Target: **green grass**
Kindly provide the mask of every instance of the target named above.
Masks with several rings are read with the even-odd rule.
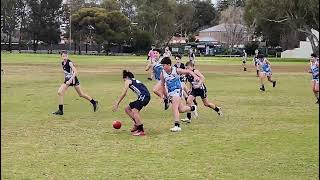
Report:
[[[182,124],[182,131],[174,134],[168,130],[173,125],[171,111],[164,111],[159,99],[153,95],[150,103],[141,113],[147,133],[146,137],[132,137],[130,133],[131,122],[122,109],[131,101],[135,99],[135,95],[130,92],[121,106],[120,111],[115,113],[111,111],[112,106],[120,94],[123,84],[120,74],[122,68],[128,68],[137,73],[137,78],[143,81],[151,91],[153,83],[146,80],[147,74],[142,70],[145,63],[145,57],[70,56],[72,60],[78,65],[79,77],[83,90],[101,102],[100,112],[93,113],[89,103],[77,96],[76,92],[71,87],[65,97],[65,115],[58,117],[51,116],[51,112],[57,109],[57,91],[62,81],[63,76],[58,55],[8,54],[1,54],[2,66],[7,73],[1,76],[1,170],[1,179],[204,179],[319,179],[319,110],[310,88],[310,75],[303,70],[309,65],[306,61],[296,62],[273,62],[274,76],[279,85],[274,89],[267,83],[267,92],[259,92],[258,80],[255,76],[254,68],[250,65],[249,72],[241,72],[240,59],[201,58],[199,62],[200,70],[204,69],[209,99],[222,106],[225,116],[221,118],[201,104],[199,110],[200,117],[191,124]],[[121,120],[124,126],[119,130],[112,129],[113,120]],[[226,71],[230,67],[232,72]]]

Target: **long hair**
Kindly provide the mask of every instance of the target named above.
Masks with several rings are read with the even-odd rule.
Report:
[[[134,78],[133,72],[132,74],[131,72],[127,70],[123,70],[123,78],[128,78],[126,77],[133,78]]]

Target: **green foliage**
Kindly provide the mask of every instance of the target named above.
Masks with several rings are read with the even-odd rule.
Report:
[[[112,43],[121,45],[126,43],[129,41],[130,27],[130,23],[127,17],[123,15],[120,11],[113,11],[109,12],[103,8],[92,7],[94,8],[83,8],[76,12],[72,17],[73,20],[72,23],[74,31],[74,38],[78,40],[78,42],[89,39],[92,35],[94,41],[98,44],[102,45],[103,43],[107,47]]]
[[[45,0],[39,1],[27,0],[26,2],[28,7],[30,8],[29,20],[27,25],[29,34],[33,41],[34,51],[38,50],[37,49],[37,45],[39,41],[43,41],[47,43],[57,43],[59,40],[60,36],[60,32],[59,25],[60,25],[59,18],[62,12],[61,11],[61,6],[62,0]]]
[[[259,46],[258,42],[250,42],[245,45],[245,49],[248,55],[254,55],[255,54],[255,50],[259,48]]]
[[[8,50],[11,51],[11,45],[13,33],[15,29],[18,25],[17,11],[18,7],[17,4],[17,0],[1,0],[1,21],[2,19],[1,26],[1,34],[3,33],[7,34],[6,35],[2,37],[7,37],[9,38],[4,38],[9,41],[9,43]]]
[[[220,12],[225,10],[226,9],[231,6],[238,7],[245,7],[246,1],[247,0],[218,0],[217,3],[217,8]]]
[[[156,0],[140,0],[137,4],[137,17],[134,19],[138,22],[138,26],[143,30],[151,33],[154,40],[157,45],[159,45],[167,43],[175,32],[174,23],[175,25],[175,18],[176,2],[173,0],[164,0],[160,1]]]
[[[211,26],[215,25],[219,22],[214,21],[217,19],[218,14],[216,10],[210,0],[200,1],[193,0],[193,6],[195,7],[195,11],[192,22],[193,22],[193,28],[194,32],[199,30],[202,29],[207,28]]]
[[[148,32],[143,31],[139,30],[137,30],[133,33],[132,40],[132,45],[134,52],[144,52],[148,51],[151,46],[153,42],[152,41],[152,35]]]
[[[120,5],[118,0],[103,0],[102,5],[101,3],[101,7],[105,8],[108,12],[113,11],[120,11]]]
[[[245,19],[248,24],[256,23],[257,27],[256,31],[260,32],[269,39],[273,44],[277,44],[279,40],[279,36],[283,34],[287,34],[291,31],[297,31],[302,32],[309,38],[314,52],[318,50],[318,46],[315,45],[319,40],[311,31],[312,28],[319,31],[319,0],[308,0],[304,1],[294,0],[275,0],[271,1],[267,0],[248,0],[246,4]]]

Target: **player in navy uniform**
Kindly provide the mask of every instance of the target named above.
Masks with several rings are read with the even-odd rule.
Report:
[[[163,65],[163,70],[161,74],[161,84],[163,88],[163,92],[167,98],[171,100],[172,104],[172,108],[175,124],[174,122],[174,127],[170,129],[170,130],[174,132],[181,131],[180,122],[180,113],[193,111],[192,112],[197,115],[197,111],[196,106],[192,105],[193,106],[187,106],[182,104],[181,100],[182,94],[182,88],[180,80],[180,75],[183,74],[191,74],[197,81],[198,77],[191,71],[190,71],[174,67],[171,66],[171,60],[169,57],[165,57],[161,60],[161,64]]]
[[[317,104],[319,104],[319,59],[316,54],[312,53],[310,59],[310,71],[308,71],[312,74],[311,87],[314,94],[317,99],[316,105]]]
[[[75,89],[79,96],[86,99],[92,103],[94,112],[96,112],[96,111],[98,107],[98,101],[96,101],[88,95],[82,91],[81,86],[80,88],[80,83],[76,75],[78,73],[74,65],[71,60],[68,59],[68,56],[67,51],[63,51],[61,55],[61,56],[63,60],[61,64],[64,71],[65,77],[64,83],[61,85],[58,91],[59,99],[60,100],[59,105],[59,110],[55,112],[52,113],[55,115],[63,115],[63,110],[64,96],[69,86],[74,86]]]
[[[204,105],[205,106],[210,108],[217,112],[218,115],[221,116],[223,115],[221,109],[221,107],[219,107],[212,103],[208,101],[207,95],[207,91],[206,87],[204,83],[205,78],[204,77],[199,70],[195,69],[194,70],[194,66],[191,62],[187,62],[186,65],[186,69],[195,73],[199,80],[195,80],[194,77],[189,75],[187,77],[189,83],[190,81],[192,89],[188,97],[187,105],[189,105],[190,106],[193,100],[197,97],[200,96]],[[190,123],[191,121],[191,113],[187,113],[187,118],[190,120],[184,121]]]
[[[113,108],[113,111],[117,111],[119,106],[119,105],[126,95],[129,88],[138,96],[137,100],[130,103],[128,107],[125,108],[125,111],[128,115],[133,121],[134,125],[131,131],[131,133],[132,131],[134,136],[141,136],[145,135],[145,134],[141,120],[140,113],[139,113],[141,109],[147,105],[150,101],[150,94],[148,90],[144,84],[138,80],[135,79],[133,74],[131,72],[124,70],[123,73],[123,79],[125,82],[124,90],[119,99],[116,103]]]

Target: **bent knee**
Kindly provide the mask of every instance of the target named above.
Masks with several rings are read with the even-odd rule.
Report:
[[[204,103],[204,106],[209,107],[210,107],[210,104],[208,103]]]

